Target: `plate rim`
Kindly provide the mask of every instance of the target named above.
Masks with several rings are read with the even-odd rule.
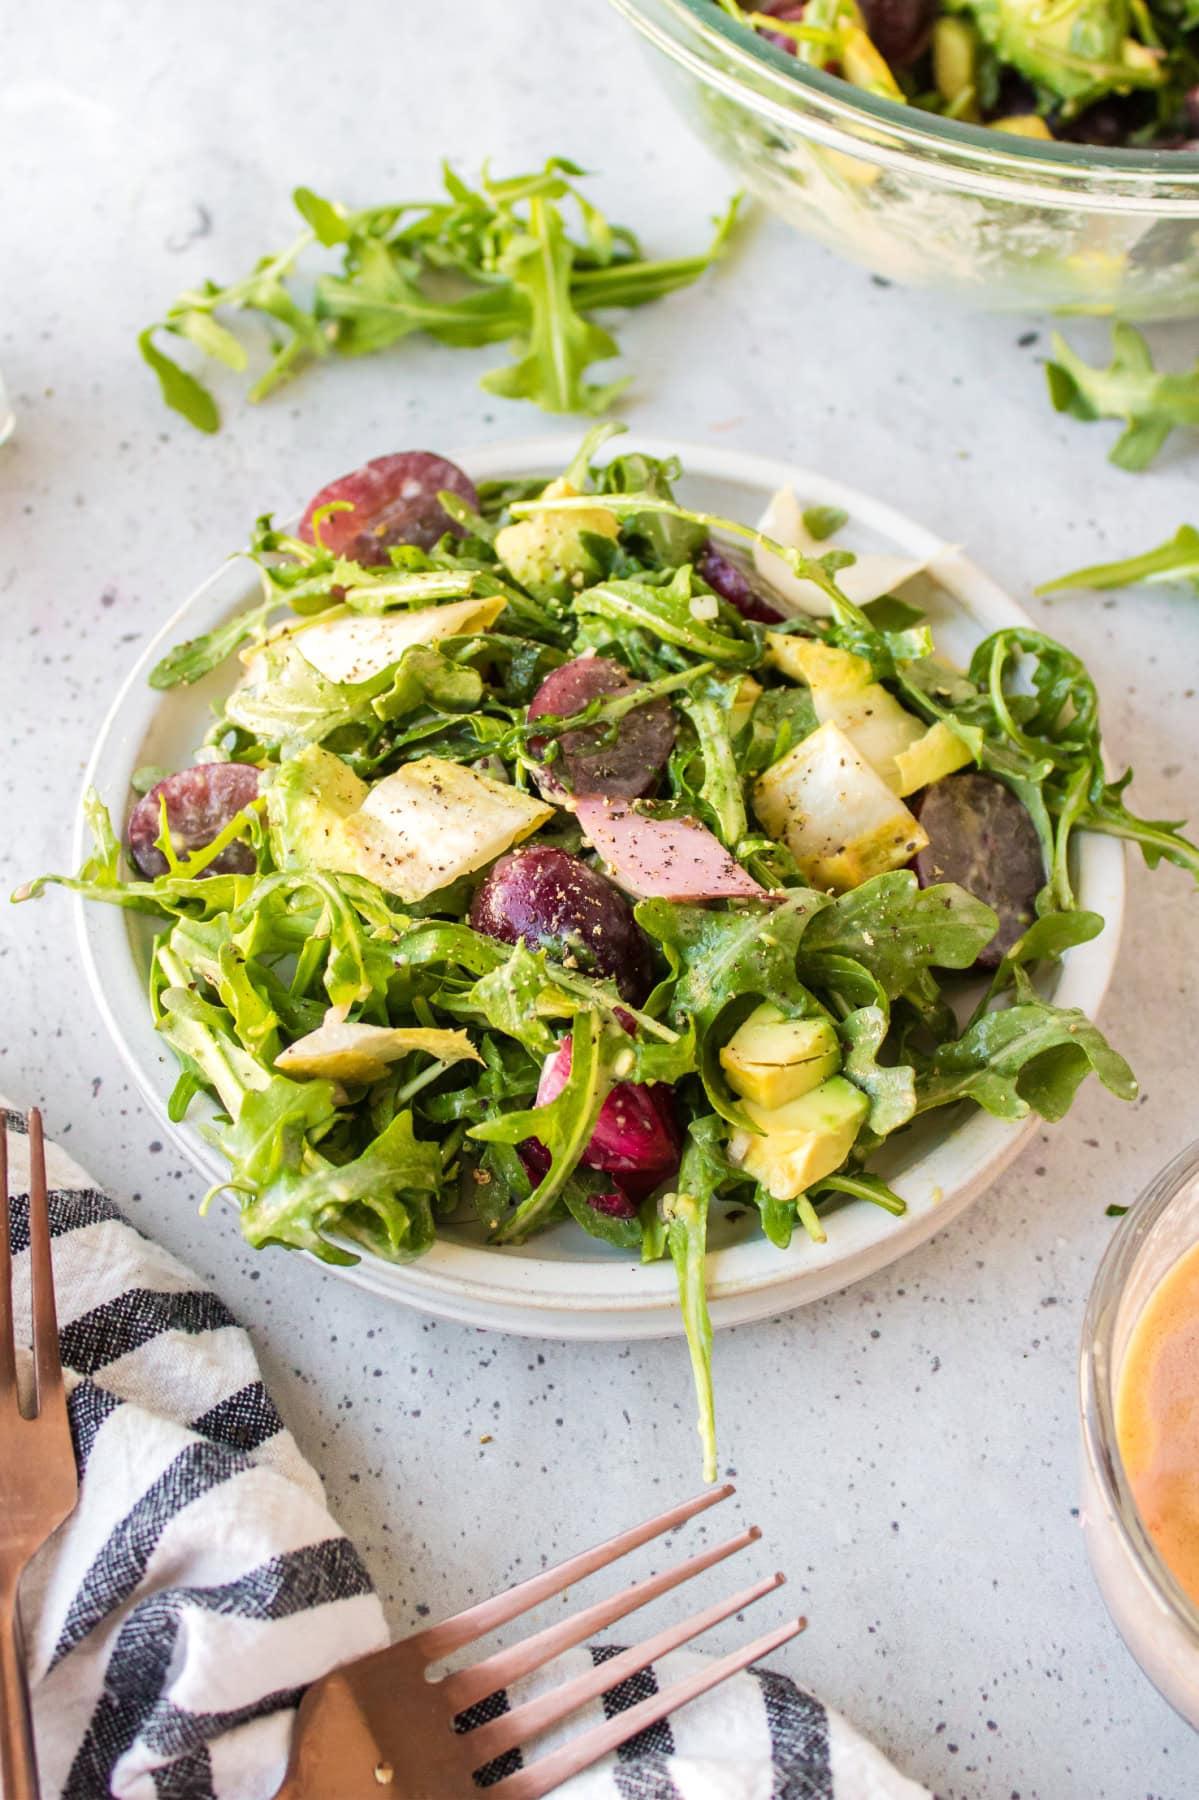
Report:
[[[902,1258],[966,1209],[1012,1162],[1040,1120],[1000,1121],[979,1110],[953,1129],[896,1181],[910,1208],[898,1221],[859,1200],[831,1215],[828,1247],[813,1247],[802,1233],[785,1253],[759,1237],[710,1253],[709,1300],[716,1328],[781,1313],[852,1285]],[[441,1317],[532,1336],[590,1338],[682,1335],[671,1267],[619,1257],[576,1260],[440,1240],[417,1262],[396,1265],[368,1256],[351,1268],[322,1265],[350,1283]],[[989,609],[1015,623],[1034,623],[1017,601],[967,555],[889,504],[791,460],[630,431],[604,446],[603,457],[634,450],[681,459],[683,473],[756,489],[759,495],[789,484],[811,500],[845,507],[853,523],[930,562],[933,577],[970,616]],[[167,1051],[147,1059],[130,1038],[104,975],[106,960],[128,923],[124,909],[96,905],[71,895],[87,983],[118,1053],[154,1115],[193,1165],[217,1182],[224,1167],[192,1123],[171,1121],[158,1067],[171,1064]],[[123,750],[130,713],[143,721],[135,741],[141,744],[166,698],[147,687],[145,676],[164,648],[187,633],[193,615],[231,576],[236,554],[191,592],[148,640],[118,688],[102,722],[84,772],[83,791],[98,786],[108,800],[137,765]],[[1113,838],[1080,835],[1080,887],[1101,889],[1104,932],[1064,956],[1054,997],[1096,1016],[1111,978],[1122,934],[1125,848]],[[560,469],[578,447],[577,435],[513,438],[451,454],[478,480]],[[139,989],[143,1031],[148,1020],[143,984],[131,957],[115,990],[128,1001],[130,979]],[[86,853],[87,825],[80,807],[73,838],[76,868]]]

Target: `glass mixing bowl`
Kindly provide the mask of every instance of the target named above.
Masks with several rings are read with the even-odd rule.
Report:
[[[612,0],[654,49],[658,75],[683,114],[702,138],[768,206],[797,227],[895,282],[947,291],[980,308],[1021,311],[1054,309],[1146,319],[1182,317],[1199,311],[1199,154],[1181,151],[1128,151],[1033,140],[947,119],[867,93],[784,53],[732,18],[713,0]]]
[[[1168,1165],[1129,1211],[1114,1234],[1096,1277],[1083,1326],[1080,1365],[1082,1451],[1081,1518],[1090,1561],[1108,1610],[1135,1659],[1161,1693],[1189,1723],[1199,1728],[1199,1608],[1181,1587],[1165,1563],[1138,1512],[1119,1451],[1116,1426],[1116,1400],[1123,1359],[1141,1311],[1162,1279],[1199,1241],[1199,1141]]]

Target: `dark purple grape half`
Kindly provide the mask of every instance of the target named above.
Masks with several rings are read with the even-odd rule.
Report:
[[[462,535],[437,498],[440,491],[454,492],[476,510],[479,497],[472,481],[457,465],[429,451],[410,451],[380,457],[327,485],[309,502],[298,532],[305,542],[314,542],[313,514],[334,502],[349,502],[353,510],[329,514],[319,525],[322,544],[339,556],[370,566],[387,564],[387,550],[394,545],[412,545],[428,551],[448,530]]]
[[[498,859],[476,892],[469,917],[473,929],[509,945],[523,939],[531,949],[545,949],[551,957],[588,974],[612,980],[624,1000],[638,1007],[654,985],[653,957],[648,939],[636,922],[629,902],[613,884],[577,856],[557,848],[535,846],[514,851]]]
[[[916,809],[930,844],[916,856],[915,868],[921,887],[953,881],[994,909],[999,919],[997,934],[978,956],[978,967],[991,971],[1035,918],[1035,899],[1046,878],[1039,835],[1025,806],[1000,780],[977,772],[963,771],[930,785]]]
[[[599,726],[577,729],[557,738],[558,755],[537,777],[540,788],[550,797],[559,797],[565,790],[578,797],[589,796],[630,799],[647,796],[655,790],[673,747],[676,729],[675,716],[668,697],[663,696],[633,709],[618,722],[613,742],[605,742],[608,728]],[[639,685],[621,664],[610,658],[584,655],[554,669],[538,689],[527,711],[530,722],[547,714],[565,718],[581,712],[591,701],[628,693]],[[533,738],[529,747],[537,758],[545,757],[550,739]]]
[[[128,821],[127,840],[131,857],[141,873],[151,879],[168,871],[167,860],[154,845],[161,832],[160,797],[165,796],[168,823],[172,845],[178,857],[207,845],[259,794],[259,769],[237,763],[202,764],[176,773],[153,786],[135,805]],[[241,840],[228,845],[204,872],[210,874],[253,872],[257,864],[252,845]]]

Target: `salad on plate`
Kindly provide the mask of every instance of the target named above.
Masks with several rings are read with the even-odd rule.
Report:
[[[943,659],[911,594],[918,561],[838,549],[844,515],[781,491],[757,527],[688,509],[673,498],[676,462],[600,450],[616,427],[601,425],[559,478],[481,483],[432,452],[385,455],[321,490],[292,531],[260,518],[247,553],[262,589],[256,604],[167,654],[151,678],[162,690],[226,669],[229,684],[191,768],[141,770],[121,840],[99,795],[85,798],[95,849],[76,877],[41,877],[23,899],[54,881],[157,919],[147,1002],[179,1065],[172,1118],[204,1093],[217,1107],[202,1128],[223,1155],[245,1237],[339,1261],[416,1258],[465,1214],[500,1248],[567,1220],[627,1256],[673,1259],[695,1371],[706,1472],[716,1472],[704,1252],[713,1208],[755,1213],[769,1241],[784,1248],[797,1229],[822,1244],[828,1215],[846,1203],[905,1209],[871,1162],[883,1142],[932,1109],[973,1105],[1004,1119],[1062,1117],[1088,1072],[1125,1100],[1137,1092],[1131,1069],[1089,1018],[1046,997],[1033,976],[1104,923],[1075,903],[1070,848],[1076,831],[1113,833],[1199,876],[1199,850],[1168,823],[1138,819],[1103,766],[1096,690],[1078,656],[1028,626],[992,632],[962,670]]]

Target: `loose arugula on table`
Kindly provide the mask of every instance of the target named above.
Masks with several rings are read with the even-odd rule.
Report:
[[[407,907],[363,877],[276,865],[261,798],[236,816],[212,845],[177,857],[163,818],[164,875],[130,879],[108,813],[95,794],[86,803],[96,847],[75,878],[41,877],[19,899],[54,881],[159,921],[149,994],[155,1022],[181,1066],[170,1110],[179,1119],[200,1092],[217,1102],[205,1131],[230,1163],[226,1181],[247,1237],[344,1264],[363,1249],[397,1262],[419,1255],[467,1209],[492,1241],[509,1245],[567,1219],[624,1252],[673,1259],[694,1366],[706,1471],[716,1470],[705,1264],[712,1224],[732,1212],[755,1213],[768,1240],[785,1248],[797,1227],[820,1243],[829,1210],[858,1199],[901,1214],[905,1203],[869,1164],[877,1147],[925,1111],[970,1102],[1002,1119],[1061,1118],[1088,1072],[1125,1100],[1137,1091],[1131,1070],[1091,1021],[1038,993],[1028,971],[1095,935],[1103,921],[1076,905],[1069,854],[1075,831],[1097,831],[1138,841],[1149,864],[1167,858],[1199,879],[1199,850],[1170,823],[1137,818],[1103,768],[1097,698],[1084,666],[1069,650],[1026,626],[999,630],[979,645],[965,674],[937,661],[929,629],[909,607],[852,605],[835,585],[844,552],[817,561],[673,499],[678,464],[634,454],[590,464],[608,428],[596,428],[569,472],[585,497],[540,498],[541,483],[485,483],[471,529],[428,550],[395,548],[386,567],[367,570],[259,520],[247,555],[263,591],[243,615],[168,653],[151,678],[162,689],[193,681],[241,654],[272,659],[273,681],[231,688],[208,733],[203,754],[276,768],[317,743],[371,781],[427,755],[483,767],[520,788],[530,784],[531,736],[551,742],[584,724],[618,726],[632,706],[674,695],[679,725],[660,809],[702,819],[730,854],[773,890],[768,898],[705,905],[643,899],[635,912],[658,957],[658,984],[639,1010],[611,985],[525,944],[501,944],[468,923],[473,878]],[[839,896],[807,887],[788,852],[755,828],[747,798],[753,778],[817,725],[811,696],[768,663],[764,631],[712,594],[694,562],[714,531],[724,542],[761,543],[827,592],[833,616],[787,626],[864,656],[892,692],[929,725],[950,719],[978,762],[1024,800],[1042,837],[1046,877],[1036,916],[964,1019],[949,1003],[997,924],[989,907],[949,883],[922,890],[908,870],[880,875]],[[788,1018],[827,1018],[840,1038],[842,1074],[870,1103],[846,1164],[794,1200],[778,1201],[730,1158],[729,1138],[746,1116],[723,1076],[718,1052],[747,1013],[768,1000]],[[508,606],[489,630],[408,648],[393,668],[357,685],[330,681],[271,637],[277,623],[342,607],[363,615],[438,604],[464,592],[504,594]],[[605,1179],[580,1160],[611,1085],[628,1080],[671,1083],[685,1130],[680,1170],[627,1219],[591,1206]],[[414,1049],[358,1089],[276,1068],[281,1050],[317,1028],[331,1006],[368,1025],[466,1031],[471,1058],[438,1058]],[[544,510],[579,508],[599,497],[621,522],[619,540],[588,539],[594,576],[566,593],[520,586],[495,555],[497,527]],[[549,670],[589,647],[620,657],[645,687],[563,718],[527,719],[527,702]],[[543,1061],[566,1035],[572,1047],[568,1082],[549,1103],[537,1103]],[[251,873],[206,874],[217,854],[239,839],[255,848]],[[732,698],[750,671],[763,688],[747,721],[733,725]],[[578,824],[559,811],[538,840],[578,848]],[[548,1171],[537,1180],[517,1152],[532,1137],[549,1152]]]
[[[1112,362],[1104,369],[1087,364],[1057,332],[1052,337],[1053,358],[1045,366],[1053,408],[1087,422],[1106,418],[1123,421],[1125,428],[1110,453],[1109,461],[1130,472],[1141,472],[1150,466],[1175,428],[1199,426],[1199,363],[1194,369],[1175,374],[1157,371],[1147,341],[1133,326],[1119,321],[1112,328]]]
[[[1040,585],[1035,592],[1044,595],[1084,588],[1102,590],[1140,585],[1160,586],[1186,584],[1199,593],[1199,529],[1184,523],[1172,537],[1148,552],[1079,569]]]
[[[140,352],[157,377],[165,403],[203,432],[219,430],[220,412],[210,388],[163,347],[185,345],[240,375],[249,368],[252,353],[227,320],[253,314],[265,325],[270,360],[248,389],[251,401],[263,400],[307,364],[329,357],[371,355],[418,333],[454,348],[515,344],[514,360],[482,377],[484,390],[504,398],[528,400],[550,413],[595,413],[608,410],[629,380],[589,381],[589,369],[620,354],[615,338],[593,316],[611,309],[645,305],[691,283],[725,253],[740,199],[731,200],[706,251],[686,257],[648,260],[630,229],[612,224],[578,185],[585,172],[565,157],[552,157],[540,171],[498,179],[485,170],[474,188],[444,165],[445,198],[352,209],[300,186],[292,196],[305,227],[284,250],[261,258],[246,277],[224,285],[209,280],[179,296],[163,317],[139,334]]]

